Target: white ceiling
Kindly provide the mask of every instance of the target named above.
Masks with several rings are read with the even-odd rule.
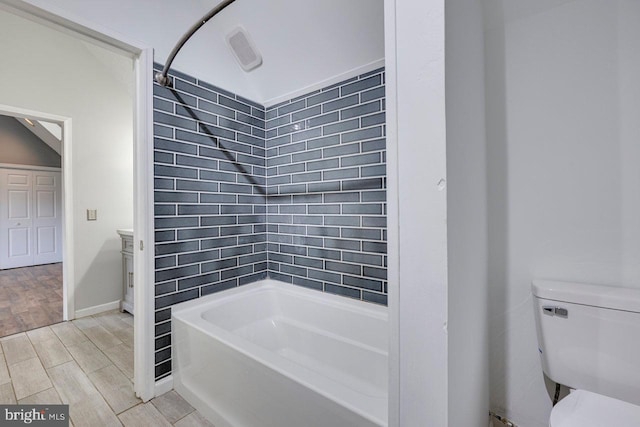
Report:
[[[174,63],[174,68],[258,102],[268,105],[298,94],[303,90],[358,72],[380,66],[384,57],[383,0],[237,0],[197,32],[178,55]],[[174,45],[185,31],[220,0],[26,0],[30,3],[49,10],[63,10],[68,14],[99,25],[155,48],[157,62],[163,63]],[[237,63],[225,43],[225,35],[240,24],[247,30],[263,57],[263,65],[247,74]]]

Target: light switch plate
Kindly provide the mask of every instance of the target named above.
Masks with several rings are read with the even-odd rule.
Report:
[[[87,220],[90,221],[96,221],[97,219],[97,210],[95,209],[87,209]]]

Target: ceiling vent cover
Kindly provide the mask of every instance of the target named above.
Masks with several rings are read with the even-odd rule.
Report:
[[[226,36],[226,40],[237,61],[243,69],[248,72],[254,69],[262,64],[262,58],[246,30],[242,27],[238,27]]]

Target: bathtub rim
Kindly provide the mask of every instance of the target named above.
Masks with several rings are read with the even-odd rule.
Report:
[[[388,321],[388,307],[368,301],[360,300],[317,290],[269,278],[247,284],[223,290],[191,300],[179,303],[172,306],[172,315],[189,311],[194,309],[202,305],[207,305],[217,300],[216,306],[230,300],[236,299],[243,294],[264,289],[274,289],[285,292],[294,293],[307,299],[318,300],[331,301],[332,305],[347,309],[353,312],[364,312],[371,316],[376,317],[382,320]]]
[[[281,292],[291,293],[313,300],[321,300],[322,304],[334,304],[349,311],[362,313],[388,322],[387,307],[359,300],[351,299],[271,279],[265,279],[260,281],[225,290],[194,300],[174,305],[172,311],[172,321],[177,321],[192,327],[210,338],[218,341],[247,357],[255,360],[265,367],[304,386],[327,399],[331,400],[357,414],[367,420],[381,426],[388,426],[388,388],[386,399],[367,396],[363,399],[363,394],[348,386],[326,377],[321,374],[278,355],[221,327],[202,318],[201,313],[205,310],[241,298],[244,294],[260,292],[274,289]],[[174,346],[172,344],[172,365],[174,381],[181,382],[181,376],[176,362]],[[369,413],[360,408],[367,407],[366,403],[378,403],[382,401],[387,403],[382,414],[377,411],[378,405],[370,405],[374,409]],[[172,337],[175,333],[177,328],[172,328]],[[388,348],[384,350],[388,358]],[[359,406],[351,402],[361,402]]]

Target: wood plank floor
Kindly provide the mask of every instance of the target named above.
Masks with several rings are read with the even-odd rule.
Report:
[[[126,313],[112,311],[101,314],[44,327],[24,333],[20,333],[0,339],[0,404],[49,404],[62,403],[69,404],[71,422],[69,426],[82,427],[113,426],[138,427],[213,427],[174,390],[143,404],[134,394],[132,381],[133,371],[133,317]]]
[[[0,337],[30,330],[61,322],[63,313],[62,282],[62,263],[4,270],[0,270]]]

